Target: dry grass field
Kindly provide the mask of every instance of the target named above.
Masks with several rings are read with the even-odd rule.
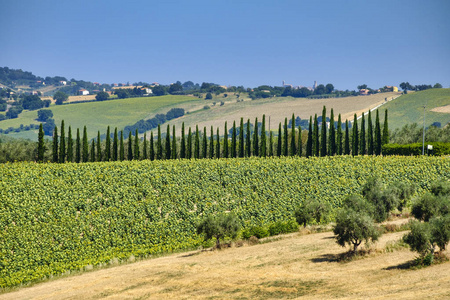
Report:
[[[443,263],[420,269],[409,269],[405,267],[415,258],[416,254],[407,249],[401,248],[390,252],[386,250],[386,245],[391,245],[401,238],[404,232],[386,234],[372,247],[373,251],[365,256],[346,262],[340,262],[335,259],[346,250],[336,244],[331,231],[306,235],[298,233],[283,236],[279,239],[268,243],[209,251],[194,251],[166,256],[53,280],[1,295],[0,299],[194,299],[356,299],[450,299],[450,262]]]
[[[311,99],[286,97],[278,98],[275,102],[273,98],[268,99],[248,100],[238,103],[234,102],[226,102],[220,107],[218,103],[210,109],[198,111],[187,115],[170,123],[180,129],[183,121],[187,127],[193,127],[198,124],[200,129],[205,126],[209,129],[211,125],[215,128],[224,126],[225,120],[229,124],[228,128],[231,128],[233,121],[240,122],[240,118],[243,117],[245,123],[249,118],[252,124],[257,116],[260,122],[263,115],[265,113],[267,123],[270,115],[271,127],[272,130],[278,128],[278,123],[283,122],[286,117],[290,118],[293,113],[303,119],[307,119],[315,114],[321,115],[324,104],[327,108],[327,116],[329,116],[330,109],[333,108],[336,122],[340,112],[343,120],[347,119],[352,120],[355,113],[359,116],[363,113],[385,102],[385,99],[390,100],[402,94],[400,93],[381,93],[376,95],[326,99]]]
[[[446,105],[446,106],[437,107],[433,109],[430,110],[434,112],[446,113],[450,113],[450,105]]]

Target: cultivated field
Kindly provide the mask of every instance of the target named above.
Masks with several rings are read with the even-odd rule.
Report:
[[[217,251],[195,251],[147,260],[47,282],[6,294],[0,295],[0,299],[179,299],[289,299],[301,297],[303,299],[365,299],[369,298],[384,299],[442,299],[450,297],[450,262],[415,270],[405,268],[416,256],[406,248],[386,253],[386,245],[393,245],[405,232],[386,234],[371,248],[377,250],[363,258],[359,258],[349,262],[337,262],[336,257],[347,250],[337,245],[331,232],[302,235],[298,233],[284,236],[281,240],[264,244],[230,248]]]

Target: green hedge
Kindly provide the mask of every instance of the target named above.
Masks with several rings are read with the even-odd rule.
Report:
[[[383,155],[390,155],[413,156],[417,156],[422,155],[422,143],[415,143],[411,144],[402,145],[398,144],[387,144],[382,146],[382,151]],[[425,143],[425,155],[435,155],[433,156],[450,155],[450,143],[434,142],[430,143]],[[433,151],[427,151],[427,145],[433,145]]]

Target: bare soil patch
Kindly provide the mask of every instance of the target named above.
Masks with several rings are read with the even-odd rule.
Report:
[[[336,244],[331,231],[307,235],[293,234],[285,236],[280,240],[269,243],[252,246],[237,247],[213,251],[195,251],[147,260],[43,283],[6,294],[0,295],[0,299],[275,299],[289,299],[301,297],[307,299],[328,299],[332,298],[349,299],[361,298],[394,299],[442,299],[450,297],[450,262],[416,270],[404,268],[416,255],[408,250],[403,249],[387,253],[383,250],[387,245],[400,239],[404,232],[385,234],[372,248],[372,253],[348,262],[337,262],[336,257],[347,250]]]
[[[450,113],[450,105],[446,105],[446,106],[437,107],[430,110],[434,112],[445,113]]]

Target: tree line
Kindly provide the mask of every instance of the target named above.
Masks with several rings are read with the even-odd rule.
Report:
[[[64,120],[59,128],[55,126],[53,133],[51,161],[60,163],[69,162],[119,161],[148,159],[152,160],[171,159],[232,158],[239,157],[300,156],[309,157],[313,156],[356,155],[381,155],[381,146],[389,142],[388,113],[385,109],[385,119],[382,127],[377,109],[374,123],[372,119],[372,111],[368,113],[367,124],[363,113],[358,124],[356,113],[351,124],[347,119],[344,126],[339,113],[337,124],[334,120],[333,108],[327,124],[326,108],[324,105],[320,124],[317,115],[310,117],[308,130],[303,130],[301,126],[289,128],[287,118],[278,127],[278,135],[271,130],[267,131],[265,114],[260,122],[257,117],[252,125],[249,118],[244,124],[244,119],[240,118],[240,124],[233,122],[230,135],[226,121],[223,129],[210,127],[208,136],[207,128],[199,129],[198,124],[194,129],[190,127],[186,129],[183,122],[179,138],[177,137],[175,125],[168,125],[164,134],[159,123],[155,135],[151,130],[149,140],[146,132],[140,139],[138,128],[133,134],[130,130],[127,137],[125,131],[118,131],[117,126],[112,133],[108,125],[104,143],[99,130],[96,139],[88,140],[86,125],[81,133],[78,127],[75,134],[69,125],[67,135]],[[41,123],[39,130],[38,143],[38,155],[37,160],[41,162],[45,161],[46,144],[44,138],[44,131]],[[296,119],[293,113],[290,124],[295,124]]]

